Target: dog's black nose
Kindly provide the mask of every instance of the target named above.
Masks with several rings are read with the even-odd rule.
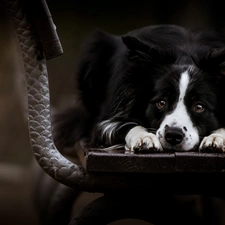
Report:
[[[182,129],[178,128],[170,127],[170,128],[168,127],[165,132],[165,139],[168,143],[172,145],[176,145],[182,142],[182,141],[184,137],[184,135]]]

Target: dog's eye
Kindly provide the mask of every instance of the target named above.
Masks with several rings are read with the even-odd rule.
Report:
[[[166,101],[164,100],[159,100],[161,101],[156,102],[156,107],[157,105],[158,109],[163,109],[166,105]]]
[[[203,105],[199,103],[198,103],[193,106],[193,110],[198,113],[199,113],[203,112],[205,108],[204,105]]]

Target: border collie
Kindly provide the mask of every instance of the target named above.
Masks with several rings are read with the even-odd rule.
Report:
[[[225,40],[223,35],[217,32],[193,31],[174,25],[157,25],[146,27],[132,31],[122,36],[111,35],[102,31],[98,31],[85,42],[83,54],[80,59],[77,68],[76,80],[78,84],[79,96],[79,101],[69,109],[53,117],[53,133],[56,145],[60,148],[72,145],[82,139],[91,148],[108,150],[121,146],[129,152],[197,151],[208,152],[225,152],[225,138],[225,69]]]

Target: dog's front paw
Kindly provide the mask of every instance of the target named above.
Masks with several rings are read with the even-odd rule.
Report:
[[[144,152],[149,151],[153,152],[158,151],[162,151],[162,148],[160,143],[158,139],[155,134],[150,133],[145,130],[146,129],[140,126],[136,126],[129,131],[125,138],[126,143],[125,148],[127,152]]]
[[[225,144],[224,146],[225,141],[225,137],[223,135],[216,133],[212,133],[212,134],[204,138],[201,143],[199,149],[199,151],[204,152],[216,152],[218,153],[225,152]]]

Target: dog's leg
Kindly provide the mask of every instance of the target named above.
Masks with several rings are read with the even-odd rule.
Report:
[[[160,143],[158,139],[155,134],[147,132],[145,128],[141,126],[136,126],[130,130],[127,134],[125,138],[126,143],[125,148],[127,151],[132,152],[149,150],[154,151],[162,151],[162,148]]]
[[[205,136],[201,143],[199,149],[199,151],[204,152],[225,152],[225,130],[223,127],[212,132],[213,133],[206,137]]]

